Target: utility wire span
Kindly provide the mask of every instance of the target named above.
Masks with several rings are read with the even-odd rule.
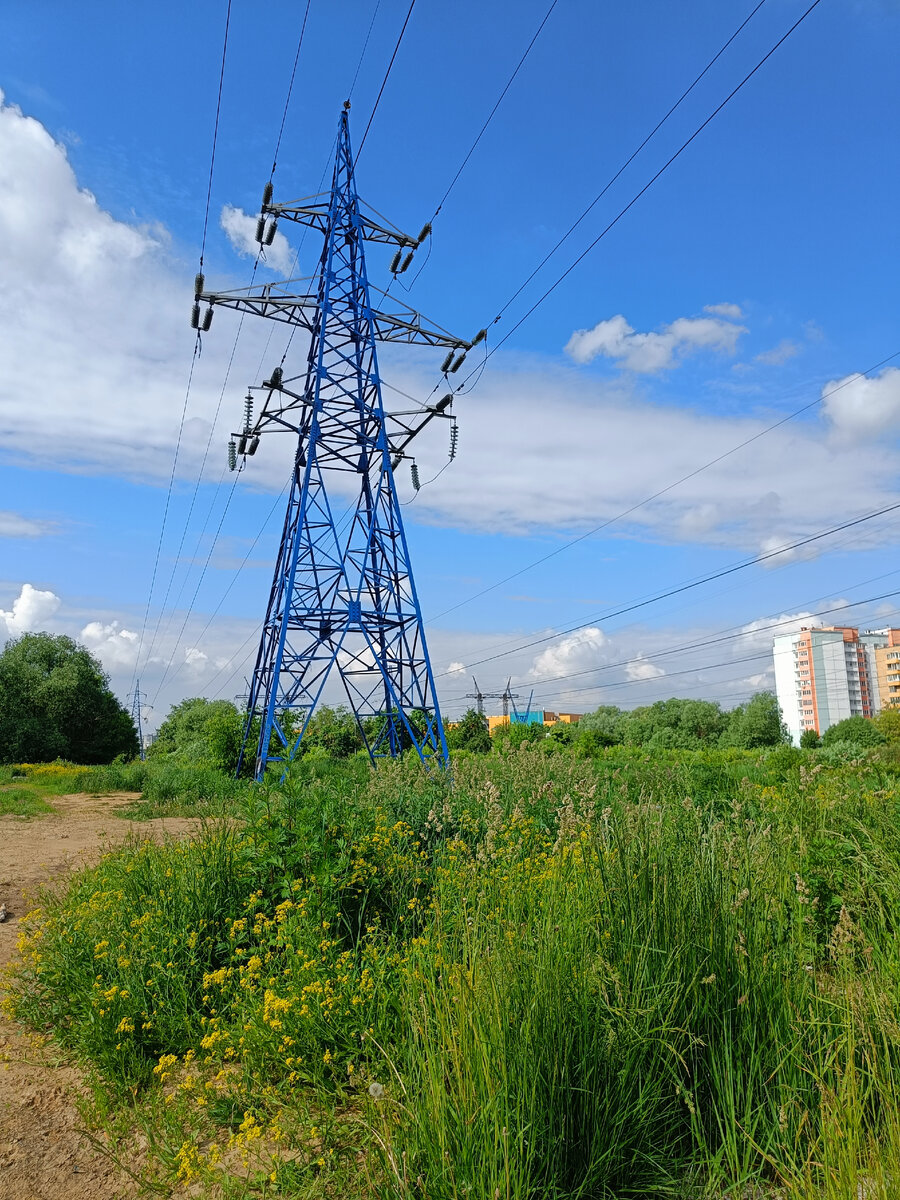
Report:
[[[245,320],[245,314],[241,313],[203,455],[176,553],[164,597],[146,658],[150,658],[159,636],[161,626],[196,503],[204,471],[208,458]],[[274,175],[287,118],[310,8],[311,0],[307,0],[306,7],[299,35],[278,133],[275,145],[270,173],[270,182]],[[198,593],[222,528],[223,521],[231,502],[237,481],[237,477],[228,494],[223,512],[207,558],[194,591],[194,601]],[[207,528],[224,478],[224,471],[197,539],[195,557]],[[220,78],[212,156],[214,163],[225,63],[224,47]],[[193,610],[193,600],[184,619],[179,636],[169,656],[170,666]],[[212,174],[211,162],[210,179],[210,189],[208,193],[204,222],[203,245],[205,245],[209,212]],[[262,250],[261,246],[257,251],[250,282],[252,287],[259,267]],[[190,572],[189,568],[184,577],[175,602],[176,607],[184,590]],[[225,45],[227,48],[228,23],[231,5],[230,0],[226,24]],[[162,634],[167,632],[173,616],[172,612]],[[162,685],[162,679],[157,686],[154,701]],[[203,254],[201,250],[200,264],[202,269]],[[170,668],[167,664],[163,678]],[[135,674],[140,665],[136,661]],[[183,430],[184,420],[183,412],[181,426]],[[176,462],[179,451],[176,446]],[[173,481],[175,466],[173,462]]]
[[[154,693],[154,704],[167,677],[177,649],[181,642],[193,611],[195,603],[217,544],[229,508],[233,498],[239,476],[236,472],[234,479],[227,495],[217,528],[198,579],[186,613],[177,637],[175,645]]]
[[[571,225],[500,309],[492,324],[496,324],[511,305],[539,273],[593,210],[599,202],[656,134],[687,98],[763,6],[766,0],[760,0],[757,4],[680,96]]]
[[[413,10],[416,0],[411,0],[410,5],[398,37],[368,122],[354,159],[354,169],[362,152],[394,63]]]
[[[646,183],[538,299],[489,351],[486,358],[490,357],[505,343],[615,226],[650,188],[669,168],[775,53],[822,1],[814,0],[806,10],[771,48],[681,145]],[[492,325],[503,315],[502,310]],[[471,378],[472,372],[465,379]]]
[[[257,533],[243,559],[234,572],[231,580],[208,619],[204,627],[196,639],[198,648],[235,584],[241,572],[246,566],[259,541],[280,505],[289,485],[289,481],[282,488],[268,513],[261,524]],[[186,664],[186,660],[182,660],[171,676],[170,685]],[[229,660],[228,664],[218,670],[207,684],[207,686],[222,673],[233,660]],[[238,653],[258,634],[253,632],[250,638],[240,647]]]
[[[802,406],[701,465],[647,497],[572,539],[500,580],[435,615],[431,620],[436,621],[528,572],[632,514],[777,429],[823,403],[827,399],[860,378],[865,377],[884,366],[900,355],[899,349],[859,373],[852,373],[843,381]]]
[[[149,618],[150,609],[158,571],[174,485],[174,481],[194,372],[199,355],[199,339],[195,340],[180,419],[179,426],[163,511],[163,515],[151,575],[151,579],[137,649],[131,684],[129,691],[134,689]]]
[[[228,0],[218,89],[210,165],[199,262],[201,272],[203,268],[208,226],[217,143],[228,40],[232,4],[232,0]]]
[[[272,165],[269,177],[270,182],[274,176],[277,164],[277,160],[284,131],[295,80],[299,58],[302,46],[311,4],[311,0],[307,0],[297,45],[282,117],[276,142]]]
[[[801,618],[795,617],[772,620],[766,624],[748,631],[745,626],[731,627],[715,635],[648,654],[639,654],[633,657],[574,672],[527,681],[527,686],[539,687],[545,684],[556,683],[646,662],[653,663],[663,658],[746,638],[784,628],[797,623],[798,619],[812,620],[900,596],[900,590],[887,592],[819,610]],[[594,689],[590,686],[582,689],[565,689],[575,691],[589,691]],[[705,664],[693,669],[698,670],[707,669]],[[619,683],[623,686],[635,681],[629,680]],[[462,698],[454,696],[449,703]],[[885,575],[899,573],[895,571]]]
[[[489,126],[511,86],[516,78],[557,5],[558,0],[553,0],[524,51],[482,126],[441,198],[431,218],[432,223],[440,212]]]
[[[605,614],[603,620],[609,620],[722,578],[814,543],[843,530],[855,527],[875,518],[900,509],[900,501],[781,547],[730,566]],[[479,659],[466,665],[470,668],[507,657],[511,654],[540,645],[588,627],[596,621],[596,617],[527,642],[499,653]],[[435,677],[440,678],[450,673],[446,671]]]
[[[153,595],[170,508],[175,476],[195,368],[201,349],[199,330],[194,344],[171,470],[150,584],[135,661],[130,690],[134,690]],[[227,7],[214,124],[206,200],[203,220],[199,266],[202,273],[208,230],[208,226],[217,144],[230,23],[232,0],[228,0]]]

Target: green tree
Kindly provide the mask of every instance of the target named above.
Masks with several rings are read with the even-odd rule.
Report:
[[[490,751],[492,746],[487,719],[474,708],[470,708],[457,722],[447,729],[447,738],[450,749],[468,750],[478,753],[486,753]]]
[[[110,690],[108,677],[89,651],[68,637],[41,633],[27,633],[8,642],[0,656],[0,762],[40,762],[63,758],[83,764],[105,763],[120,755],[133,756],[138,752],[137,734],[130,716]]]
[[[355,714],[345,706],[332,707],[325,705],[317,707],[306,729],[301,746],[301,752],[304,753],[315,746],[320,747],[336,758],[346,758],[364,748],[364,742]],[[373,724],[381,728],[384,720],[376,720]],[[367,730],[369,736],[375,736],[375,732]]]
[[[829,727],[825,732],[822,738],[822,744],[827,747],[840,742],[853,744],[862,748],[883,744],[887,739],[873,721],[861,716],[854,716],[845,719]]]
[[[623,722],[624,742],[630,745],[643,745],[655,749],[694,749],[717,744],[727,724],[728,718],[717,702],[673,698],[668,700],[659,701],[648,707],[638,708],[626,714]]]
[[[724,747],[735,747],[741,749],[753,749],[779,745],[789,742],[789,735],[782,721],[780,708],[776,696],[770,691],[756,693],[746,704],[737,707],[727,714],[727,725],[721,736],[719,744]]]
[[[803,749],[817,749],[821,744],[821,740],[816,730],[812,728],[808,728],[802,731],[800,738],[800,747]]]
[[[191,762],[207,762],[232,772],[236,766],[242,734],[242,718],[235,705],[227,700],[211,700],[201,697],[188,698],[173,706],[160,726],[148,752],[150,757],[172,756]]]
[[[883,735],[887,742],[900,742],[900,709],[893,707],[885,707],[874,719],[874,724],[879,731]]]
[[[624,741],[624,729],[626,714],[620,708],[610,705],[603,705],[581,717],[577,726],[579,738],[594,747],[600,747],[618,745]],[[581,738],[582,734],[592,734],[590,739]]]

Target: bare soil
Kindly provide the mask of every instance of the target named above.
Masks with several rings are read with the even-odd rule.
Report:
[[[0,1015],[0,1200],[128,1200],[138,1194],[137,1184],[84,1136],[74,1097],[87,1094],[79,1070],[50,1045],[32,1038],[19,1026]],[[39,887],[97,859],[107,849],[133,836],[158,839],[182,836],[197,829],[198,821],[184,818],[162,818],[138,822],[119,819],[115,811],[140,798],[136,792],[98,795],[80,794],[51,798],[55,813],[37,817],[0,816],[0,904],[6,904],[7,918],[0,926],[0,971],[16,957],[17,923],[32,906]]]

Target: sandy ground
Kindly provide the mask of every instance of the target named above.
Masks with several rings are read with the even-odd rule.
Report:
[[[73,1100],[83,1086],[78,1069],[61,1059],[52,1046],[36,1047],[20,1027],[0,1016],[0,1100],[0,1200],[125,1200],[138,1194],[135,1184],[79,1132],[81,1121]],[[136,793],[116,793],[96,796],[82,794],[51,798],[56,813],[28,819],[0,815],[0,904],[7,904],[8,919],[0,925],[0,971],[16,954],[17,924],[41,884],[78,868],[129,836],[161,838],[193,832],[198,823],[191,819],[167,818],[136,822],[116,818],[115,810],[138,798]]]

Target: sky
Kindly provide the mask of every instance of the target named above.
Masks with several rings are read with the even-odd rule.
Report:
[[[709,697],[730,706],[773,684],[771,635],[803,623],[900,624],[900,508],[781,553],[772,552],[899,503],[900,331],[897,324],[900,1],[823,0],[652,185],[603,232],[806,10],[810,0],[768,0],[556,251],[555,246],[755,7],[751,0],[635,0],[626,6],[559,0],[434,220],[430,253],[420,249],[398,297],[465,339],[486,325],[488,358],[456,400],[459,456],[416,495],[404,467],[397,481],[442,709],[451,719],[469,706],[473,673],[485,693],[512,688],[537,707],[582,713],[604,702],[630,707],[674,695]],[[219,310],[190,373],[195,340],[188,319],[203,235],[227,3],[143,5],[9,0],[0,16],[0,640],[41,629],[73,636],[97,654],[123,702],[139,680],[151,729],[185,696],[243,697],[270,588],[292,451],[287,439],[268,438],[240,475],[227,471],[226,444],[246,392],[282,358],[285,330]],[[285,103],[306,4],[269,9],[232,0],[203,265],[210,288],[249,285],[255,251],[248,242],[284,120],[274,176],[276,202],[302,198],[326,187],[342,101],[351,98],[351,137],[360,145],[409,7],[407,0],[311,0],[289,105]],[[551,0],[416,2],[357,162],[357,185],[366,202],[414,235],[433,214],[544,17]],[[379,351],[386,403],[405,403],[392,387],[424,400],[439,381],[443,352],[392,346]],[[259,282],[313,273],[321,244],[288,225],[256,273]],[[414,447],[422,481],[447,465],[447,425],[436,421]],[[369,247],[369,279],[386,287],[391,248]],[[287,365],[306,357],[298,338]],[[703,581],[763,555],[764,561]]]

